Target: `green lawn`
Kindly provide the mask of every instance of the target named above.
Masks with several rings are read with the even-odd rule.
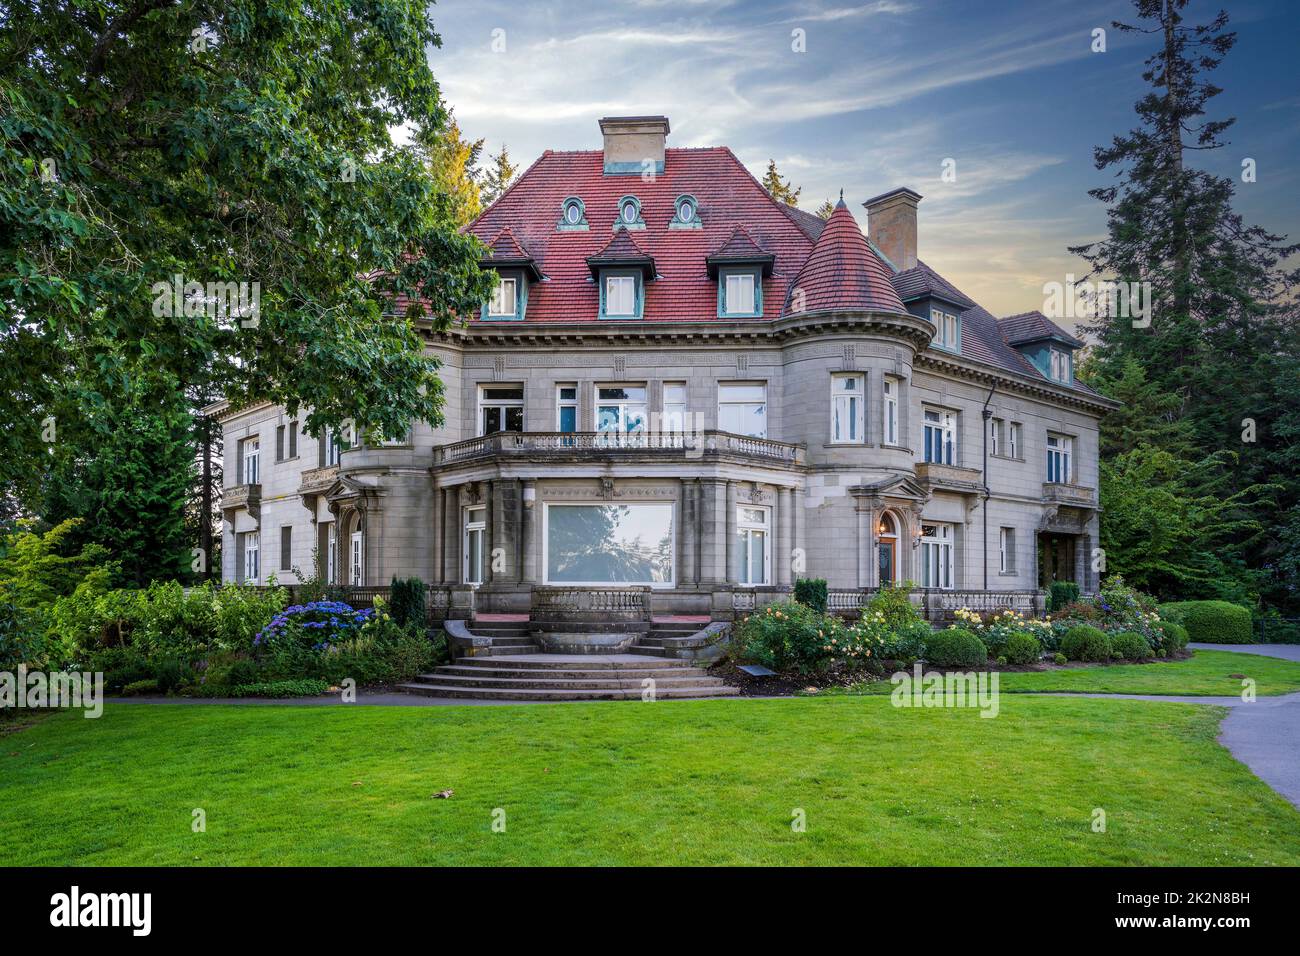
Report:
[[[1300,690],[1300,663],[1275,658],[1231,652],[1200,650],[1190,659],[1146,663],[1080,667],[1038,672],[1010,672],[999,675],[999,687],[1002,692],[1065,692],[1138,694],[1184,696],[1239,696],[1242,692],[1242,679],[1228,675],[1243,675],[1256,681],[1256,694],[1261,696],[1283,694]],[[820,693],[890,694],[894,686],[887,680],[840,690],[828,689]]]
[[[1222,709],[1196,705],[1031,697],[1003,698],[999,717],[982,719],[976,710],[900,710],[878,696],[803,699],[406,708],[109,704],[98,721],[62,712],[0,738],[0,862],[8,864],[1205,864],[1300,864],[1300,815],[1214,742]],[[207,832],[191,832],[192,809],[206,810]],[[1107,833],[1091,831],[1094,807],[1107,812]],[[491,831],[493,808],[505,809],[506,832]],[[790,830],[795,807],[806,812],[807,832]]]

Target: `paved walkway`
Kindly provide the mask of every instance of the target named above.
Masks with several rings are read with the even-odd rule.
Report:
[[[1253,644],[1249,645],[1231,644],[1197,643],[1191,643],[1187,646],[1192,649],[1224,651],[1275,657],[1300,662],[1300,645],[1292,644]]]

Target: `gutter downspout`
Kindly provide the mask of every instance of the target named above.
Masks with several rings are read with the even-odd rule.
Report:
[[[992,412],[989,406],[996,389],[996,382],[991,387],[982,409],[983,447],[983,466],[982,473],[983,495],[983,535],[983,590],[989,591],[988,573],[988,502],[991,496],[988,480],[988,455],[989,423],[992,416]]]

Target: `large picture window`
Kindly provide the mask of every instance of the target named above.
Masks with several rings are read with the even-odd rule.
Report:
[[[766,386],[761,383],[720,383],[719,390],[718,426],[720,430],[750,437],[766,438]]]
[[[671,585],[674,579],[673,548],[673,504],[545,504],[545,532],[544,537],[546,582],[550,584],[596,585],[600,584]]]
[[[923,524],[921,542],[922,586],[926,588],[953,589],[954,585],[953,576],[953,530],[950,524]]]

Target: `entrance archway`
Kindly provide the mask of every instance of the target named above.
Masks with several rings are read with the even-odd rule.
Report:
[[[898,523],[892,514],[886,511],[881,513],[877,529],[878,584],[882,587],[897,583],[899,558],[898,549]]]

